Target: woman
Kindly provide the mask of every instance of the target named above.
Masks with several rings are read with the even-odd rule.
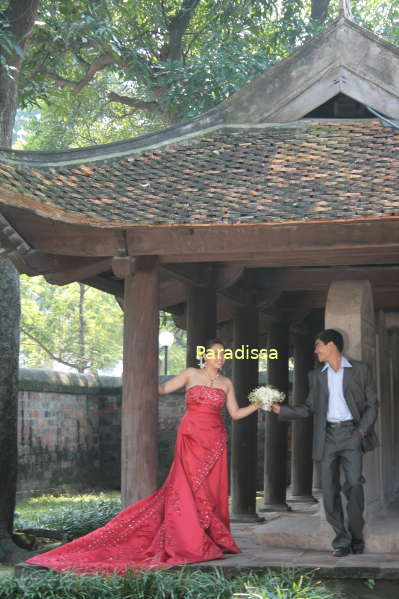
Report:
[[[232,382],[219,371],[224,363],[224,346],[218,339],[207,342],[203,368],[189,368],[161,385],[158,390],[162,395],[186,386],[186,410],[178,430],[175,449],[175,456],[167,478],[161,488],[146,498],[125,509],[103,527],[67,544],[27,560],[30,564],[40,565],[60,571],[71,570],[84,573],[95,572],[116,572],[121,574],[131,568],[170,566],[222,558],[224,553],[240,553],[230,533],[228,509],[228,489],[226,443],[226,434],[220,412],[225,402],[230,416],[235,420],[246,417],[258,409],[257,405],[238,407]]]

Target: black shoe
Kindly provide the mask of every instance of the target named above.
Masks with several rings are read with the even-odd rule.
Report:
[[[333,556],[336,557],[343,557],[349,554],[350,552],[350,551],[349,547],[339,547],[333,550]]]
[[[353,554],[360,554],[364,553],[364,542],[362,541],[352,541],[351,546],[351,550]]]

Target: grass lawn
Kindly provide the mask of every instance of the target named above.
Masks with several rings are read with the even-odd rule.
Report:
[[[91,493],[72,495],[64,494],[55,496],[53,495],[42,495],[17,502],[16,511],[22,518],[31,517],[48,512],[48,510],[58,510],[61,508],[70,508],[76,506],[86,505],[97,501],[102,498],[106,500],[115,501],[120,500],[120,493],[116,491],[109,491],[111,492]]]
[[[109,493],[51,496],[53,495],[44,495],[19,502],[16,507],[17,517],[14,524],[15,529],[45,529],[58,532],[64,535],[65,540],[70,540],[84,535],[104,525],[121,510],[120,494],[116,492]]]

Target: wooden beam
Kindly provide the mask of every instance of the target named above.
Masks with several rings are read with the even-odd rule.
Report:
[[[37,274],[41,274],[54,273],[75,268],[81,266],[91,264],[98,262],[98,258],[91,258],[76,256],[67,256],[45,253],[38,250],[30,250],[24,257],[25,262],[32,273]]]
[[[29,251],[30,247],[15,228],[10,223],[1,213],[0,215],[0,258],[3,258],[16,252],[22,255]]]
[[[14,228],[26,241],[32,248],[47,253],[68,256],[95,257],[107,257],[120,255],[125,249],[124,230],[120,227],[106,227],[104,223],[90,225],[83,225],[78,222],[64,222],[51,218],[46,218],[24,209],[1,205],[1,211]]]
[[[135,266],[134,262],[134,258],[127,256],[119,257],[121,256],[115,256],[112,260],[112,270],[114,275],[118,278],[123,279],[130,275],[134,274],[134,270]]]
[[[216,266],[216,270],[215,285],[218,290],[225,289],[231,287],[240,280],[243,275],[245,271],[245,266],[241,264],[235,264],[234,262]]]
[[[129,255],[137,255],[159,253],[165,261],[191,261],[194,256],[196,261],[240,261],[266,259],[269,255],[269,265],[275,265],[274,259],[279,256],[282,262],[293,260],[295,253],[317,257],[325,251],[335,253],[342,257],[349,252],[358,255],[366,254],[368,261],[376,249],[386,255],[394,253],[399,257],[399,217],[364,220],[328,221],[244,225],[174,226],[147,228],[136,227],[127,231],[126,236]]]
[[[258,291],[257,296],[257,300],[256,304],[259,309],[266,309],[270,307],[275,303],[276,303],[280,296],[282,292],[281,288],[277,286],[274,286],[267,289],[260,291]]]
[[[360,250],[349,245],[345,248],[338,248],[332,249],[319,247],[316,241],[313,249],[303,249],[297,248],[287,252],[282,248],[274,253],[258,251],[256,255],[239,251],[232,250],[231,255],[223,255],[223,261],[241,262],[245,268],[278,267],[323,266],[337,266],[370,265],[370,260],[374,264],[380,265],[387,264],[399,264],[399,245],[390,245],[386,247],[371,245]],[[170,263],[177,262],[181,263],[199,261],[215,262],[220,261],[221,256],[217,253],[200,256],[196,254],[182,254],[168,255],[165,259]]]
[[[50,283],[60,285],[64,285],[92,277],[111,270],[112,258],[107,258],[99,260],[95,260],[89,263],[85,263],[81,264],[77,263],[76,267],[59,272],[53,272],[45,275],[46,280]]]
[[[257,303],[257,296],[256,292],[238,287],[238,286],[227,288],[219,291],[219,294],[227,298],[230,302],[238,307],[255,307]]]
[[[251,280],[256,280],[257,285],[261,285],[267,289],[278,287],[283,290],[304,290],[319,289],[328,286],[333,280],[369,280],[373,287],[386,287],[390,285],[399,286],[399,265],[378,266],[356,266],[337,268],[310,268],[284,269],[272,268],[262,271],[261,269],[251,272]]]
[[[11,225],[32,248],[48,253],[63,255],[89,257],[100,257],[117,256],[126,251],[130,256],[149,255],[159,255],[162,263],[209,262],[236,262],[251,267],[270,266],[337,265],[399,263],[399,217],[391,217],[329,221],[284,222],[280,223],[223,225],[157,225],[141,226],[118,225],[110,226],[103,222],[93,222],[92,226],[72,221],[68,223],[41,216],[25,209],[2,205],[2,213]]]
[[[162,264],[161,271],[166,274],[179,281],[196,287],[206,287],[210,284],[213,277],[213,269],[212,265],[206,264]]]
[[[100,290],[101,291],[111,294],[118,298],[123,298],[124,294],[124,283],[121,281],[113,280],[99,275],[80,281],[82,283]]]
[[[169,306],[173,306],[181,303],[186,301],[186,288],[185,284],[179,281],[167,280],[169,281],[162,281],[160,284],[160,303],[161,309],[165,309]]]
[[[375,310],[382,309],[392,311],[399,311],[399,290],[391,291],[387,291],[383,290],[373,289],[374,304]]]

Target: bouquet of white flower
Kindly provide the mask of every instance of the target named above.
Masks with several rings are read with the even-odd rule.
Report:
[[[271,411],[271,407],[273,403],[279,403],[283,402],[285,398],[285,394],[274,387],[269,385],[258,387],[251,391],[248,397],[249,403],[262,403],[261,409],[265,411]]]

